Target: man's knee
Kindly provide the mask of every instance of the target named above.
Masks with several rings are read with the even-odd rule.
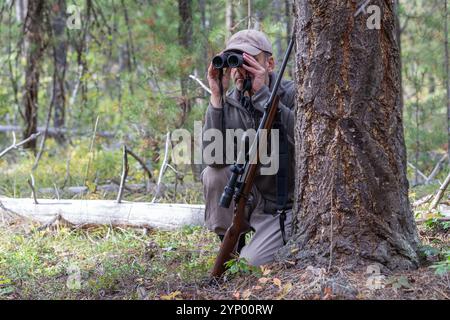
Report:
[[[251,250],[248,246],[245,246],[242,250],[240,256],[240,257],[245,259],[248,263],[249,265],[254,266],[259,266],[273,262],[276,250],[267,252],[256,251]]]
[[[201,180],[203,185],[205,189],[218,188],[223,188],[226,184],[231,173],[229,167],[227,167],[217,168],[208,166],[202,171],[201,176]]]
[[[208,166],[201,172],[201,179],[204,187],[205,207],[205,223],[208,229],[220,235],[224,235],[227,229],[231,224],[233,213],[233,207],[223,208],[219,206],[219,200],[224,188],[228,181],[229,173],[229,167],[219,168],[210,167]]]

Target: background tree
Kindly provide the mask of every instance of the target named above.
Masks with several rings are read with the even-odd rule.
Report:
[[[44,130],[49,112],[49,106],[53,107],[52,121],[42,157],[42,168],[38,167],[35,173],[36,184],[43,187],[64,186],[66,180],[72,184],[84,183],[83,157],[89,150],[97,117],[99,121],[93,148],[97,157],[89,179],[105,184],[120,175],[121,143],[125,143],[142,157],[153,170],[158,171],[162,162],[166,132],[180,127],[193,131],[193,120],[202,121],[210,95],[195,81],[188,77],[190,73],[206,84],[206,68],[212,56],[223,49],[227,35],[248,27],[248,22],[266,32],[273,43],[277,62],[286,48],[292,28],[293,0],[238,1],[234,0],[208,1],[77,0],[73,1],[52,0],[45,2],[40,27],[44,45],[48,43],[41,55],[32,55],[33,59],[39,58],[39,89],[36,96],[36,130]],[[443,64],[445,39],[444,0],[400,0],[397,7],[402,43],[402,61],[405,139],[409,162],[427,176],[448,150],[446,74]],[[6,67],[0,72],[0,146],[9,146],[12,140],[11,130],[24,133],[26,126],[24,93],[33,97],[32,91],[26,90],[26,77],[29,57],[28,34],[24,33],[29,0],[7,0],[0,2],[0,63]],[[8,155],[0,184],[17,196],[30,194],[27,179],[34,155],[27,153],[26,161]],[[413,198],[432,192],[445,178],[447,170],[440,169],[430,185],[423,185],[425,179],[420,179],[410,193]],[[71,13],[65,12],[70,5],[75,5],[80,14],[80,28],[69,29],[61,21]],[[54,143],[56,128],[64,129],[66,141],[57,147]],[[199,173],[201,166],[194,166],[194,175],[188,167],[183,169],[187,181]],[[45,162],[60,173],[50,178],[44,166]],[[293,79],[294,59],[290,60],[286,76]],[[408,176],[412,182],[417,171],[408,166]],[[137,173],[131,181],[140,182],[146,177]],[[79,163],[70,161],[66,175],[67,159],[79,159]],[[35,143],[41,145],[42,134]]]
[[[53,57],[54,61],[53,63],[54,67],[53,76],[53,90],[51,103],[53,104],[54,116],[54,128],[63,128],[65,121],[66,91],[65,93],[65,77],[67,62],[67,49],[66,24],[66,0],[58,0],[53,2],[51,9],[52,41]],[[62,141],[64,136],[61,132],[57,136],[60,141]]]
[[[26,58],[25,81],[24,95],[23,97],[25,121],[24,135],[24,139],[37,132],[38,114],[38,100],[40,76],[41,59],[43,55],[44,47],[43,22],[44,16],[44,9],[45,1],[41,0],[28,2],[27,13],[25,20],[24,34],[26,43]],[[36,146],[36,140],[31,140],[24,145],[25,148],[30,148],[35,150]]]

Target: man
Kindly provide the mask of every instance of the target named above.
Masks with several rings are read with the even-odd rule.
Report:
[[[264,111],[264,106],[269,97],[276,78],[274,71],[275,63],[272,54],[272,45],[265,34],[256,30],[242,30],[233,35],[227,43],[224,52],[231,50],[243,53],[244,63],[241,67],[224,69],[222,74],[210,64],[208,70],[208,81],[211,92],[211,96],[205,119],[204,132],[209,129],[217,129],[224,133],[226,129],[256,129]],[[294,104],[294,85],[292,81],[282,80],[278,92],[280,99],[279,108],[281,112],[279,121],[287,135],[289,160],[288,169],[287,202],[286,209],[282,214],[277,209],[276,175],[257,175],[251,195],[248,200],[248,207],[247,218],[255,232],[249,244],[245,245],[245,238],[241,238],[237,249],[241,257],[245,258],[251,265],[261,265],[272,261],[277,250],[284,244],[285,236],[290,233],[291,226],[294,183],[294,140],[293,136],[294,120],[293,108]],[[229,164],[224,158],[223,162],[210,164],[202,173],[202,179],[206,205],[205,218],[206,226],[222,239],[226,231],[231,224],[234,211],[234,200],[229,208],[223,208],[218,205],[220,197],[231,175]],[[251,88],[246,88],[244,82],[247,77],[251,79]],[[222,96],[229,86],[231,79],[234,83],[235,87]],[[225,145],[235,141],[225,141]],[[204,142],[204,148],[209,144]]]

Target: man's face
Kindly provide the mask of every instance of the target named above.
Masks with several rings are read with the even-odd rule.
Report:
[[[243,83],[248,74],[253,81],[253,75],[243,68],[239,67],[240,68],[231,68],[231,77],[235,84],[237,90],[241,91],[243,88]],[[269,85],[269,73],[273,71],[273,57],[271,56],[269,57],[264,54],[264,52],[262,52],[256,56],[253,56],[257,61],[266,71],[266,76],[265,74],[266,82],[265,80],[266,85]]]

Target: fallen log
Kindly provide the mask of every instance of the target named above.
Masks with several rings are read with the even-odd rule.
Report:
[[[59,200],[51,199],[39,199],[37,204],[33,204],[33,199],[21,198],[10,198],[0,197],[0,213],[12,214],[35,221],[40,223],[45,224],[59,216],[63,220],[70,224],[75,226],[90,225],[101,225],[124,226],[155,228],[163,230],[173,230],[185,226],[200,226],[204,224],[204,205],[176,204],[168,204],[141,202],[131,202],[123,201],[119,204],[114,200],[71,200],[63,199]]]
[[[156,188],[156,184],[150,182],[147,186],[144,184],[126,184],[124,188],[126,192],[131,193],[146,193],[148,188],[150,194],[155,193]],[[89,188],[85,186],[71,186],[58,190],[62,193],[69,197],[74,196],[81,196],[89,193]],[[113,183],[101,185],[97,185],[96,192],[109,194],[111,193],[118,194],[120,181],[111,180]],[[201,193],[201,185],[193,183],[185,183],[181,185],[178,185],[177,190],[178,193],[183,193],[189,190],[199,190]],[[167,184],[161,183],[160,188],[160,196],[162,196],[173,190],[175,185],[171,183]],[[42,195],[49,196],[56,196],[55,188],[39,188],[37,193]]]
[[[48,136],[55,137],[61,134],[67,134],[81,136],[91,134],[88,132],[84,132],[76,129],[72,129],[60,128],[48,127],[47,132]],[[19,126],[9,125],[0,125],[0,133],[15,132],[21,132],[23,128]],[[108,131],[100,132],[96,132],[96,136],[104,138],[114,138],[116,135],[116,133]],[[38,127],[37,130],[38,133],[44,133],[46,129],[45,127]]]

